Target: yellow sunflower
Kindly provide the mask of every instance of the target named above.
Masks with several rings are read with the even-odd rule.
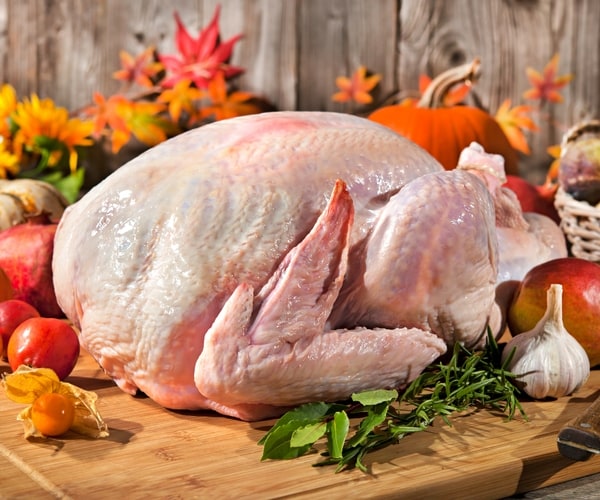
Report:
[[[2,137],[0,141],[0,178],[5,179],[7,178],[9,173],[15,176],[20,171],[19,158],[10,151],[6,149],[6,140]]]
[[[10,84],[4,84],[0,89],[0,135],[7,139],[10,138],[11,133],[10,130],[10,115],[16,110],[17,102],[16,91]]]
[[[89,146],[93,142],[90,136],[93,130],[93,123],[75,118],[70,118],[66,108],[56,106],[51,99],[41,99],[33,93],[31,98],[18,103],[12,117],[19,128],[14,137],[15,151],[20,152],[27,151],[40,154],[45,148],[50,153],[48,165],[53,167],[61,158],[62,154],[59,149],[50,147],[44,148],[41,144],[49,145],[52,140],[60,142],[69,152],[69,166],[73,173],[77,168],[77,157],[76,146]]]

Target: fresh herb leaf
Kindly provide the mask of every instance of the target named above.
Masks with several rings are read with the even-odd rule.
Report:
[[[356,393],[351,396],[352,401],[358,402],[364,406],[372,405],[376,405],[380,403],[390,402],[398,398],[398,392],[395,390],[372,390],[370,391],[364,391],[360,393]]]
[[[320,422],[322,417],[328,414],[332,404],[320,402],[305,404],[287,412],[279,419],[275,425],[257,444],[262,445],[268,440],[270,434],[277,432],[277,427],[283,427],[289,424],[295,425],[296,428],[311,424],[316,422]]]
[[[336,465],[336,471],[356,467],[364,472],[368,471],[363,459],[368,453],[396,443],[408,435],[425,430],[439,418],[451,426],[450,415],[472,408],[493,409],[505,413],[510,420],[519,412],[523,418],[527,417],[518,399],[519,389],[513,384],[515,377],[501,361],[501,350],[488,328],[488,341],[483,351],[472,351],[457,343],[448,361],[433,364],[415,378],[401,394],[393,390],[374,390],[353,394],[350,401],[342,403],[312,403],[303,405],[284,414],[258,443],[264,446],[262,459],[282,459],[295,458],[308,453],[321,438],[327,439],[327,452],[323,454],[325,459],[315,465]],[[351,419],[358,419],[357,423],[351,424]]]
[[[311,424],[298,428],[293,432],[290,441],[290,446],[293,448],[298,448],[313,444],[321,438],[325,433],[327,429],[327,423],[323,422],[316,422]]]
[[[354,436],[348,441],[348,447],[353,447],[361,444],[374,429],[385,421],[388,413],[390,404],[393,401],[386,401],[369,407],[367,416],[359,423],[358,429]]]
[[[334,414],[333,419],[329,422],[327,426],[328,448],[330,456],[335,459],[341,459],[344,445],[348,434],[350,423],[348,415],[345,411],[339,411]]]

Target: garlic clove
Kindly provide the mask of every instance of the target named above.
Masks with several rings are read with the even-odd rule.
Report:
[[[514,349],[514,354],[506,366],[516,377],[516,381],[525,393],[534,399],[557,398],[572,394],[587,381],[590,373],[589,359],[584,349],[574,337],[565,329],[562,317],[562,301],[563,287],[559,284],[552,284],[547,291],[547,308],[544,315],[533,329],[515,336],[505,346],[501,360],[505,364]]]

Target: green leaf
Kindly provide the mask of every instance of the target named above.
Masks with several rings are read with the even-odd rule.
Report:
[[[333,419],[328,424],[327,434],[328,438],[328,449],[330,456],[334,459],[341,459],[344,445],[349,429],[349,419],[347,413],[344,411],[337,411],[334,415]]]
[[[263,451],[262,460],[271,459],[289,459],[296,458],[303,455],[312,447],[309,443],[304,446],[292,447],[291,440],[294,433],[299,427],[293,422],[275,427],[268,433],[263,442]]]
[[[75,172],[63,177],[64,176],[57,176],[56,172],[52,172],[45,176],[41,177],[41,179],[55,186],[65,197],[69,203],[74,203],[77,199],[84,181],[85,172],[83,168],[79,168]]]
[[[327,422],[316,422],[296,429],[292,434],[290,441],[290,447],[294,448],[303,447],[307,445],[311,446],[323,436],[327,429]]]
[[[388,403],[397,399],[398,397],[398,392],[395,390],[370,390],[352,394],[351,399],[354,401],[366,406],[376,405],[382,403]]]
[[[354,436],[347,442],[347,447],[353,447],[362,443],[375,428],[384,422],[387,416],[390,403],[384,402],[369,408],[368,415],[360,422],[358,430]]]
[[[279,427],[287,426],[289,424],[293,425],[294,429],[317,422],[318,422],[329,413],[332,404],[320,402],[305,404],[287,412],[281,417],[277,421],[264,437],[257,443],[261,446],[268,437],[270,433],[274,432]]]
[[[41,135],[37,135],[34,139],[34,143],[36,147],[40,150],[45,150],[50,152],[60,150],[67,150],[63,142],[56,138],[52,138],[47,136]]]

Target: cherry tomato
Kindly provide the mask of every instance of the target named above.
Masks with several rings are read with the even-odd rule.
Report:
[[[26,320],[16,328],[10,338],[7,349],[8,361],[13,371],[17,369],[22,364],[37,368],[49,368],[55,371],[60,380],[66,378],[72,371],[78,359],[80,348],[78,335],[72,327],[65,321],[55,318],[37,317]]]
[[[46,393],[37,398],[32,405],[31,416],[32,421],[37,430],[46,436],[58,436],[68,431],[74,421],[75,411],[74,403],[72,399],[62,394],[56,393]]]

